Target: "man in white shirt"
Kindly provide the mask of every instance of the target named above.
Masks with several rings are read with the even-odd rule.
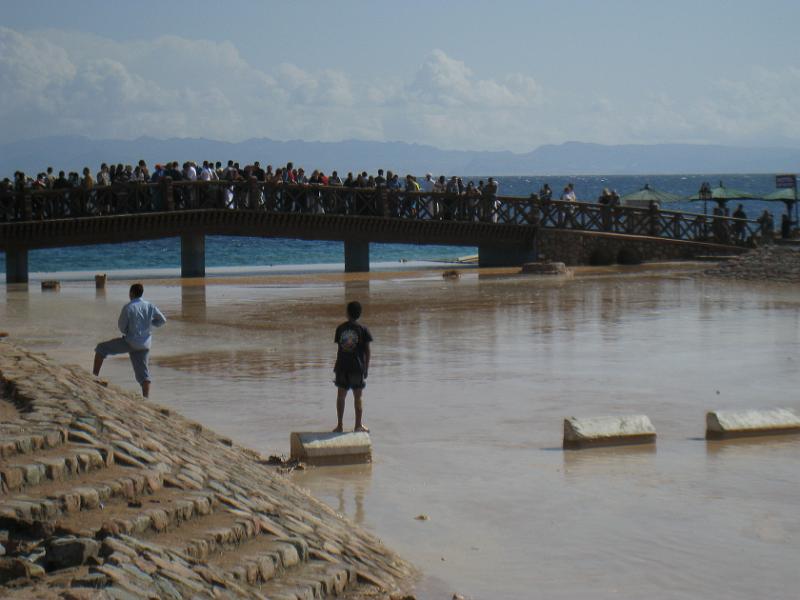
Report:
[[[577,202],[577,198],[574,189],[574,185],[570,182],[565,188],[561,199],[565,201]]]
[[[424,179],[420,183],[421,190],[429,194],[433,192],[436,182],[431,173],[427,173]],[[435,200],[430,195],[426,199],[426,209],[428,213],[428,218],[434,219],[437,212],[437,208]]]
[[[93,368],[93,375],[98,376],[105,358],[110,355],[128,353],[133,367],[135,376],[142,389],[142,393],[145,398],[149,397],[151,379],[149,371],[149,352],[152,340],[151,327],[160,327],[166,323],[166,318],[156,306],[142,298],[144,288],[139,282],[131,286],[129,293],[130,302],[123,307],[118,320],[118,327],[123,335],[119,338],[115,338],[101,343],[96,346]]]
[[[203,181],[208,181],[213,180],[212,171],[209,165],[208,161],[203,161],[203,166],[199,176],[199,179]]]

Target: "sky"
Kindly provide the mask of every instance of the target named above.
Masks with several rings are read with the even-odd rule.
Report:
[[[529,151],[541,145],[575,141],[609,144],[706,143],[730,145],[800,147],[800,1],[678,0],[447,1],[262,1],[124,2],[104,0],[0,0],[0,141],[15,141],[51,135],[76,134],[102,139],[197,137],[234,141],[257,137],[331,141],[354,139],[422,143],[448,149]]]

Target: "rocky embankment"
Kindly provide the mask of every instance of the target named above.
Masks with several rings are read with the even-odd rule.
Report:
[[[705,271],[705,275],[746,280],[761,280],[766,281],[796,283],[800,282],[800,246],[768,245],[722,262],[714,268]]]
[[[408,583],[413,570],[373,537],[288,481],[264,457],[139,396],[97,382],[81,367],[61,367],[0,339],[0,478],[0,596],[7,598],[242,598],[305,599],[338,596],[402,598],[401,588]]]

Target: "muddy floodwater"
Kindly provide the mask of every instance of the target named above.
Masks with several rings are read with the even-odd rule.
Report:
[[[797,599],[800,595],[800,436],[708,443],[703,439],[706,410],[784,406],[800,410],[800,288],[696,279],[683,272],[587,274],[561,281],[474,273],[446,282],[436,273],[355,281],[339,277],[192,284],[145,283],[146,295],[166,313],[170,323],[156,334],[153,352],[153,399],[265,453],[288,453],[290,430],[328,430],[335,425],[335,392],[332,381],[334,327],[343,319],[344,301],[359,299],[375,340],[365,402],[365,421],[372,429],[374,464],[367,466],[311,469],[291,475],[293,480],[370,530],[423,571],[418,598],[451,598],[454,592],[481,599],[576,598]],[[0,329],[10,331],[13,340],[63,361],[90,365],[95,342],[115,335],[116,317],[127,296],[127,283],[110,282],[106,292],[96,292],[90,283],[66,282],[58,293],[0,288]],[[563,452],[560,447],[564,416],[648,414],[658,431],[657,448],[604,449]],[[126,388],[136,388],[127,358],[108,359],[103,377]],[[348,399],[345,425],[353,426],[352,401]]]

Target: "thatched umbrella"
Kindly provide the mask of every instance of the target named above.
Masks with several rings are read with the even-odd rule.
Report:
[[[708,189],[710,196],[707,196],[699,192],[688,197],[688,201],[703,201],[712,200],[717,202],[719,208],[724,210],[728,201],[732,200],[759,199],[759,195],[748,192],[725,187],[721,180],[718,187]],[[704,209],[705,212],[705,204]]]
[[[660,205],[666,203],[681,201],[681,197],[670,193],[657,190],[653,188],[647,183],[643,188],[637,191],[625,195],[620,198],[621,204],[628,206],[649,207],[651,202],[655,202]]]
[[[798,206],[798,201],[796,189],[790,188],[783,188],[777,190],[774,192],[765,196],[761,199],[765,201],[780,201],[785,203],[786,207],[786,213],[789,217],[791,219],[792,208]],[[797,221],[797,213],[795,216],[795,221]]]

